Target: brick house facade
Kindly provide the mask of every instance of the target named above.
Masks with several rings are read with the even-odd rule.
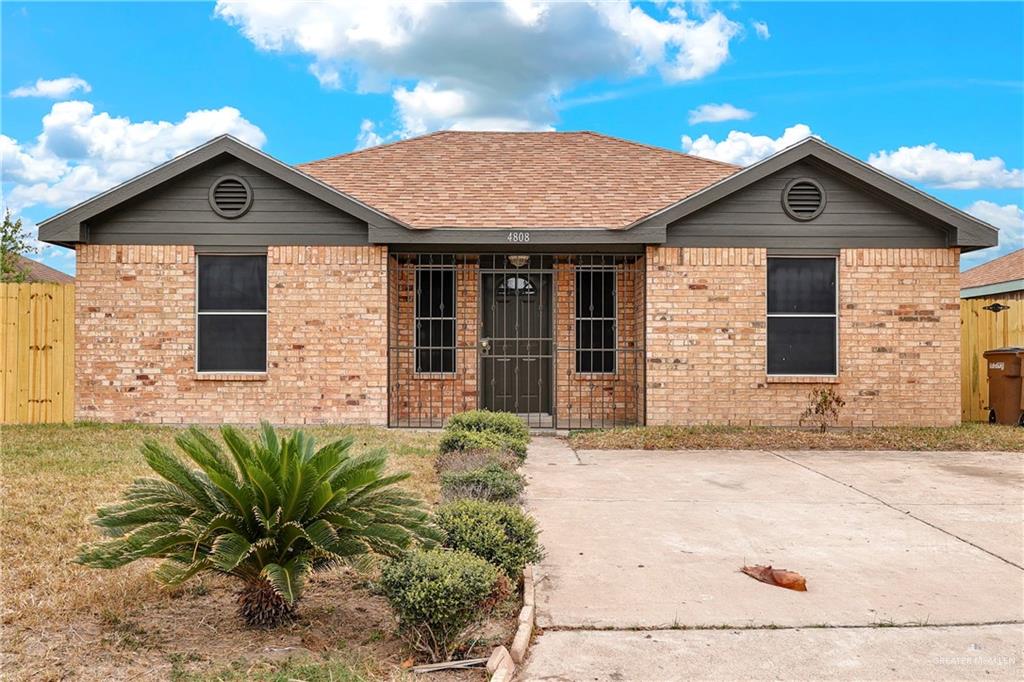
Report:
[[[383,424],[387,423],[386,254],[385,247],[268,247],[267,372],[258,374],[206,373],[196,372],[196,257],[192,246],[137,246],[79,245],[76,251],[79,277],[76,293],[76,419],[186,424],[215,422],[254,423],[263,418],[280,423],[328,423]]]
[[[807,404],[808,384],[833,384],[846,402],[839,422],[844,425],[879,426],[906,424],[941,426],[959,423],[959,397],[951,387],[959,386],[959,364],[948,360],[959,351],[958,252],[954,249],[843,249],[839,255],[839,371],[835,377],[772,377],[764,372],[766,345],[766,249],[652,248],[648,249],[647,423],[652,424],[685,424],[795,425]]]
[[[76,249],[76,418],[89,420],[170,423],[347,423],[437,427],[453,413],[482,406],[524,413],[534,426],[572,428],[634,424],[797,424],[813,386],[832,386],[846,399],[841,425],[950,425],[959,422],[959,253],[995,243],[995,230],[812,139],[744,169],[589,133],[543,134],[441,133],[292,168],[230,138],[220,138],[40,225],[41,239]]]

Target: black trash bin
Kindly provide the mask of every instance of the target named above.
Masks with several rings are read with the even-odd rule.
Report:
[[[1014,347],[986,351],[983,355],[986,361],[989,383],[989,422],[1003,424],[1024,426],[1024,377],[1022,377],[1022,361],[1024,361],[1024,348]]]

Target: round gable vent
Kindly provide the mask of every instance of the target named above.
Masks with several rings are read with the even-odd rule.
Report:
[[[209,202],[214,211],[219,215],[226,218],[236,218],[245,214],[252,205],[252,189],[246,180],[237,176],[230,175],[219,178],[210,189],[209,196]]]
[[[784,209],[789,216],[797,220],[806,221],[814,219],[821,214],[825,207],[826,201],[825,191],[817,181],[809,178],[798,178],[788,183],[783,192],[782,202]]]

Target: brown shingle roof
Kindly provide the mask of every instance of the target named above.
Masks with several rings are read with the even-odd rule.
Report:
[[[624,227],[738,171],[739,167],[590,132],[553,132],[525,133],[445,131],[299,165],[298,169],[413,227]]]
[[[1015,280],[1024,279],[1024,249],[1020,249],[983,264],[974,267],[961,273],[961,281],[960,285],[962,289],[991,285]]]
[[[18,255],[18,265],[25,273],[27,282],[51,283],[66,284],[75,282],[74,277],[39,262],[20,255]]]

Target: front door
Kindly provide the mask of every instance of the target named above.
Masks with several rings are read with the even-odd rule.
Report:
[[[495,257],[496,270],[482,270],[481,343],[482,406],[490,410],[511,412],[524,415],[551,414],[552,341],[552,276],[550,271],[530,270],[530,265],[536,266],[532,259],[522,264],[526,267],[516,268],[513,263],[518,257]]]

